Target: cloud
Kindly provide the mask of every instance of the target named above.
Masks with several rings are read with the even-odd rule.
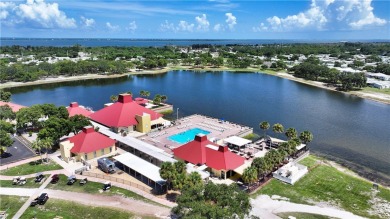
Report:
[[[224,26],[221,24],[216,24],[213,29],[215,32],[220,32],[225,30]]]
[[[234,26],[237,24],[237,20],[235,16],[231,13],[227,13],[224,15],[228,18],[225,21],[227,24],[230,30],[234,30]]]
[[[202,14],[202,16],[197,16],[195,19],[198,25],[197,28],[197,30],[206,31],[210,30],[209,29],[210,24],[208,20],[207,21],[207,17],[206,14]]]
[[[130,22],[128,26],[127,25],[126,30],[130,31],[130,32],[134,33],[134,32],[138,27],[135,21],[131,21],[133,22]]]
[[[106,22],[106,27],[111,31],[116,31],[120,30],[120,27],[117,25],[112,25],[110,22]]]
[[[11,2],[0,2],[0,14],[1,22],[10,25],[20,25],[24,24],[29,27],[48,28],[73,28],[77,27],[76,21],[72,18],[68,18],[64,12],[59,9],[58,3],[47,3],[43,0],[27,0],[26,3],[21,3],[17,5]]]
[[[20,4],[16,10],[17,16],[22,19],[26,22],[30,22],[35,24],[44,28],[53,28],[57,27],[64,28],[73,28],[77,27],[75,19],[67,17],[65,13],[59,9],[58,3],[47,3],[43,0],[27,0],[26,4]]]
[[[266,22],[261,23],[260,26],[251,28],[255,31],[277,31],[281,32],[285,31],[308,30],[336,30],[369,28],[375,26],[382,26],[387,24],[387,20],[379,18],[374,15],[373,8],[371,4],[372,0],[351,0],[347,1],[341,0],[325,0],[321,1],[311,0],[310,8],[305,11],[297,13],[297,14],[284,17],[273,16],[266,19]]]
[[[185,21],[180,21],[178,25],[178,30],[180,31],[184,31],[193,32],[194,26],[196,25],[192,24],[191,24]]]
[[[163,32],[177,32],[175,25],[173,23],[169,23],[166,19],[164,22],[165,23],[160,24],[160,26],[159,30]]]
[[[89,28],[94,26],[95,24],[95,20],[91,18],[89,19],[82,16],[81,17],[81,22],[80,22],[83,27]]]

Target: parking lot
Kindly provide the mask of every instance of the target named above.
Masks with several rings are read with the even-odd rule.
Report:
[[[8,147],[6,153],[3,154],[3,157],[0,158],[0,166],[15,162],[20,160],[36,156],[34,152],[33,152],[26,146],[16,138],[14,137],[11,138],[15,141],[11,147]]]

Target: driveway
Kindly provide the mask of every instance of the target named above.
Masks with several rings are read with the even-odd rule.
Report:
[[[35,153],[33,152],[26,146],[16,138],[15,137],[11,137],[14,141],[13,145],[7,149],[6,155],[10,155],[5,157],[0,158],[0,164],[1,166],[7,164],[32,157],[36,156],[35,155]]]

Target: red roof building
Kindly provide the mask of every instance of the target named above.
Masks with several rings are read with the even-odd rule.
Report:
[[[144,98],[139,97],[134,99],[135,101],[136,102],[140,105],[146,105],[146,103],[150,102],[148,100]]]
[[[182,160],[198,165],[202,165],[204,164],[210,168],[214,174],[221,175],[226,178],[224,174],[221,173],[221,171],[231,171],[239,167],[245,163],[245,158],[242,157],[232,152],[225,146],[219,146],[208,140],[206,135],[200,134],[196,136],[194,140],[178,148],[173,149],[174,156]]]
[[[139,121],[137,121],[136,116],[142,116],[146,114],[150,114],[150,119],[151,121],[159,119],[162,115],[158,113],[144,107],[138,104],[132,98],[131,94],[120,94],[117,102],[98,111],[90,115],[90,118],[95,121],[106,126],[111,127],[117,128],[122,127],[127,127],[134,126],[138,125]]]
[[[17,104],[9,102],[6,102],[0,101],[0,106],[3,106],[8,105],[12,110],[12,111],[16,113],[17,112],[22,108],[26,108],[26,106],[24,106]]]
[[[75,145],[69,150],[73,153],[89,153],[103,149],[114,145],[116,141],[98,132],[96,132],[92,126],[88,126],[88,127],[83,128],[83,130],[76,135],[68,139],[68,140]]]
[[[67,108],[68,114],[69,112],[69,117],[71,117],[77,115],[82,115],[86,117],[88,117],[94,112],[89,110],[81,106],[76,102],[72,102]]]

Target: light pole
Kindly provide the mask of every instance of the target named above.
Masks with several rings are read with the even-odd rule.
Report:
[[[178,120],[179,115],[178,114],[179,108],[177,108],[177,122]]]

